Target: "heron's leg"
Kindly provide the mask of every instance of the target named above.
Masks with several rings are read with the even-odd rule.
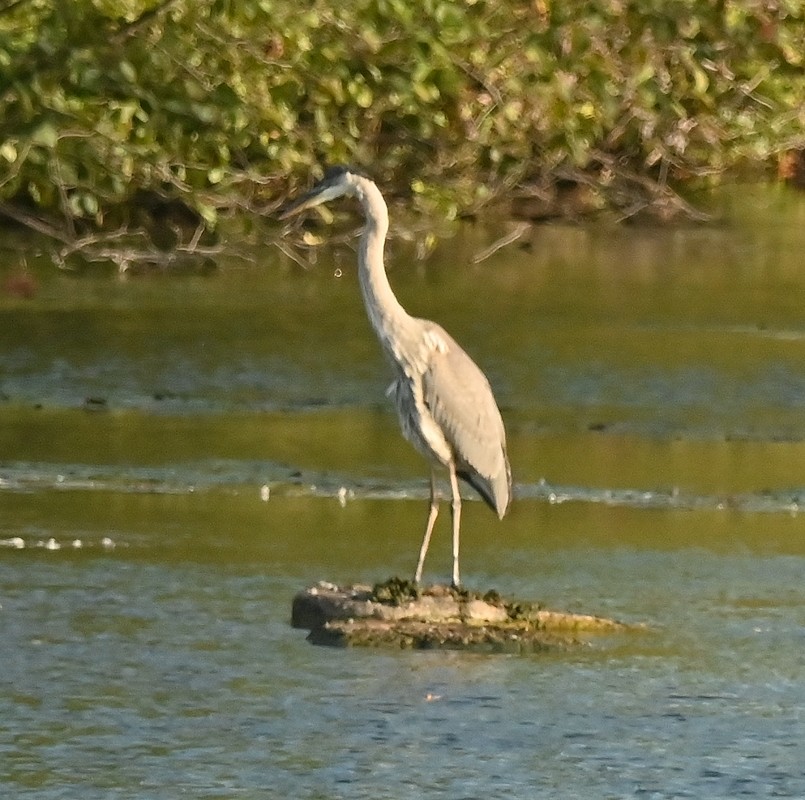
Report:
[[[453,540],[453,563],[452,586],[456,588],[460,587],[459,564],[459,549],[461,506],[461,499],[458,481],[454,464],[450,463],[448,466],[452,493],[452,518]]]
[[[430,504],[424,537],[421,545],[419,557],[414,578],[414,583],[420,583],[424,563],[434,525],[438,514],[438,501],[436,497],[436,478],[435,471],[431,468],[431,481]]]

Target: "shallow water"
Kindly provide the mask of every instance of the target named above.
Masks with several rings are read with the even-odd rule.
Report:
[[[805,201],[796,195],[742,189],[732,191],[723,222],[703,228],[648,229],[548,226],[475,266],[470,263],[503,229],[467,228],[423,265],[393,241],[388,265],[392,282],[409,310],[442,322],[490,375],[506,420],[516,487],[511,515],[500,523],[479,502],[466,503],[462,541],[464,581],[559,607],[646,623],[647,631],[598,640],[576,651],[523,656],[312,648],[288,623],[293,592],[317,580],[372,581],[411,571],[425,514],[426,468],[400,437],[384,392],[389,377],[364,319],[349,250],[322,257],[307,271],[268,251],[255,267],[228,263],[212,274],[126,278],[33,266],[38,289],[31,300],[0,291],[0,794],[44,798],[202,798],[551,797],[805,797],[805,515],[805,413]],[[450,540],[442,520],[426,568],[429,580],[447,577]],[[10,248],[0,263],[0,280],[20,269]]]

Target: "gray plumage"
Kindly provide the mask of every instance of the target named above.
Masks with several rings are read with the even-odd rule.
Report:
[[[438,510],[435,467],[442,464],[448,470],[452,495],[453,561],[452,583],[459,586],[459,547],[461,500],[457,478],[461,478],[474,487],[501,519],[507,511],[511,500],[511,475],[506,450],[504,426],[489,383],[481,370],[446,331],[436,323],[410,316],[399,303],[390,286],[385,271],[383,255],[389,215],[384,199],[374,182],[359,171],[345,167],[333,167],[312,190],[283,210],[279,217],[284,219],[303,210],[343,195],[355,196],[361,203],[366,219],[359,252],[359,280],[368,317],[393,368],[395,377],[388,392],[394,400],[403,434],[431,463],[431,491],[429,512],[414,579],[419,582]]]

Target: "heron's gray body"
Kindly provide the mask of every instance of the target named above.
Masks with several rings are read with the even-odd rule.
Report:
[[[285,212],[285,216],[344,194],[352,194],[361,202],[367,220],[359,251],[359,280],[368,318],[396,375],[388,391],[395,403],[403,436],[434,465],[443,465],[448,469],[453,497],[453,584],[459,585],[458,552],[461,502],[456,476],[469,482],[502,519],[511,501],[511,476],[506,450],[505,429],[490,386],[482,371],[446,331],[436,323],[409,315],[398,301],[389,284],[384,266],[384,247],[388,224],[387,207],[379,190],[369,178],[353,170],[340,167],[329,171],[318,185]],[[431,480],[431,505],[415,577],[418,582],[438,509],[433,470]]]
[[[423,345],[419,356],[410,368],[398,367],[398,375],[391,387],[403,435],[426,457],[445,466],[454,463],[457,475],[472,485],[502,519],[510,503],[510,478],[505,446],[505,430],[486,377],[473,361],[441,327],[431,322],[420,320],[423,324]]]

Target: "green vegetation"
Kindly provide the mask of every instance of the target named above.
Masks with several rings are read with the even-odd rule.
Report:
[[[805,147],[805,5],[799,0],[766,3],[747,0],[584,0],[568,4],[542,0],[371,0],[345,4],[322,0],[299,4],[275,0],[0,0],[0,214],[49,234],[69,252],[103,232],[146,231],[160,245],[154,223],[181,222],[186,245],[203,243],[226,213],[272,210],[294,183],[306,183],[322,163],[351,162],[370,167],[389,193],[444,217],[475,211],[505,190],[539,202],[535,213],[553,213],[559,206],[558,187],[584,186],[579,209],[616,208],[626,215],[650,207],[664,214],[687,208],[676,193],[689,179],[768,162],[783,151]],[[178,240],[168,237],[161,246],[174,248]]]
[[[375,584],[369,597],[369,600],[384,603],[395,606],[400,606],[418,599],[420,595],[419,587],[413,581],[394,576],[384,582]]]

